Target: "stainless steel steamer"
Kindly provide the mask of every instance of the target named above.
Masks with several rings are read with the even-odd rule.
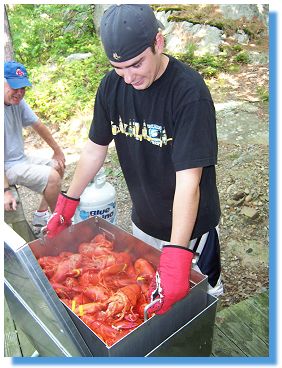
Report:
[[[169,356],[209,356],[212,349],[213,332],[217,303],[217,299],[207,294],[207,278],[192,269],[191,280],[192,287],[188,296],[178,303],[169,311],[163,315],[152,317],[143,323],[126,336],[113,345],[109,347],[91,330],[65,305],[59,299],[38,263],[36,258],[47,255],[56,255],[63,251],[71,251],[76,252],[79,244],[91,240],[97,233],[104,233],[115,242],[115,251],[129,251],[134,258],[142,257],[157,265],[159,260],[160,251],[141,241],[114,225],[98,217],[93,217],[67,229],[52,239],[44,238],[27,243],[6,224],[4,228],[5,248],[5,295],[12,315],[17,324],[27,336],[38,352],[40,356],[54,357],[61,356],[75,357],[80,356],[114,357]]]

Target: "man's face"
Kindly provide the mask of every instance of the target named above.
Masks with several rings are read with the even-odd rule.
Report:
[[[111,64],[114,68],[117,74],[124,79],[125,83],[130,84],[137,90],[143,90],[151,86],[154,81],[159,78],[163,71],[162,68],[162,56],[158,49],[154,54],[150,46],[144,52],[134,58],[124,62],[111,62]]]
[[[20,103],[20,102],[23,98],[25,94],[25,87],[23,88],[15,89],[11,88],[9,84],[6,82],[4,82],[4,101],[5,105],[16,105]]]

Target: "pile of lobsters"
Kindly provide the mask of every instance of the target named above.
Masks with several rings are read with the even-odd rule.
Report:
[[[149,302],[149,287],[155,275],[155,267],[145,259],[139,258],[134,261],[128,252],[114,252],[114,243],[103,234],[98,234],[91,241],[79,244],[77,253],[64,251],[57,256],[44,256],[37,259],[39,263],[58,296],[95,334],[101,338],[108,347],[112,345],[138,326],[144,321],[144,308]]]

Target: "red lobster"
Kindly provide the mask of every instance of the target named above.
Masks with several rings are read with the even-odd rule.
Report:
[[[141,292],[140,286],[136,284],[130,284],[119,289],[113,296],[109,298],[108,302],[108,306],[106,310],[106,318],[118,316],[117,321],[122,320],[127,312],[131,310],[136,304]]]

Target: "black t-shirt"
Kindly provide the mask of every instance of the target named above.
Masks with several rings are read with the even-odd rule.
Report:
[[[200,202],[196,222],[191,239],[198,237],[217,225],[219,221],[220,213],[219,199],[216,184],[215,165],[217,161],[217,144],[215,110],[210,93],[200,74],[169,55],[169,62],[164,74],[145,90],[137,90],[124,82],[123,78],[119,77],[114,70],[110,72],[103,78],[96,95],[93,121],[89,133],[89,138],[94,142],[100,145],[107,145],[114,139],[120,163],[131,197],[133,205],[132,212],[132,220],[141,230],[152,236],[166,241],[170,240],[172,221],[172,211],[175,188],[175,172],[190,168],[203,167],[203,171],[200,186]]]

